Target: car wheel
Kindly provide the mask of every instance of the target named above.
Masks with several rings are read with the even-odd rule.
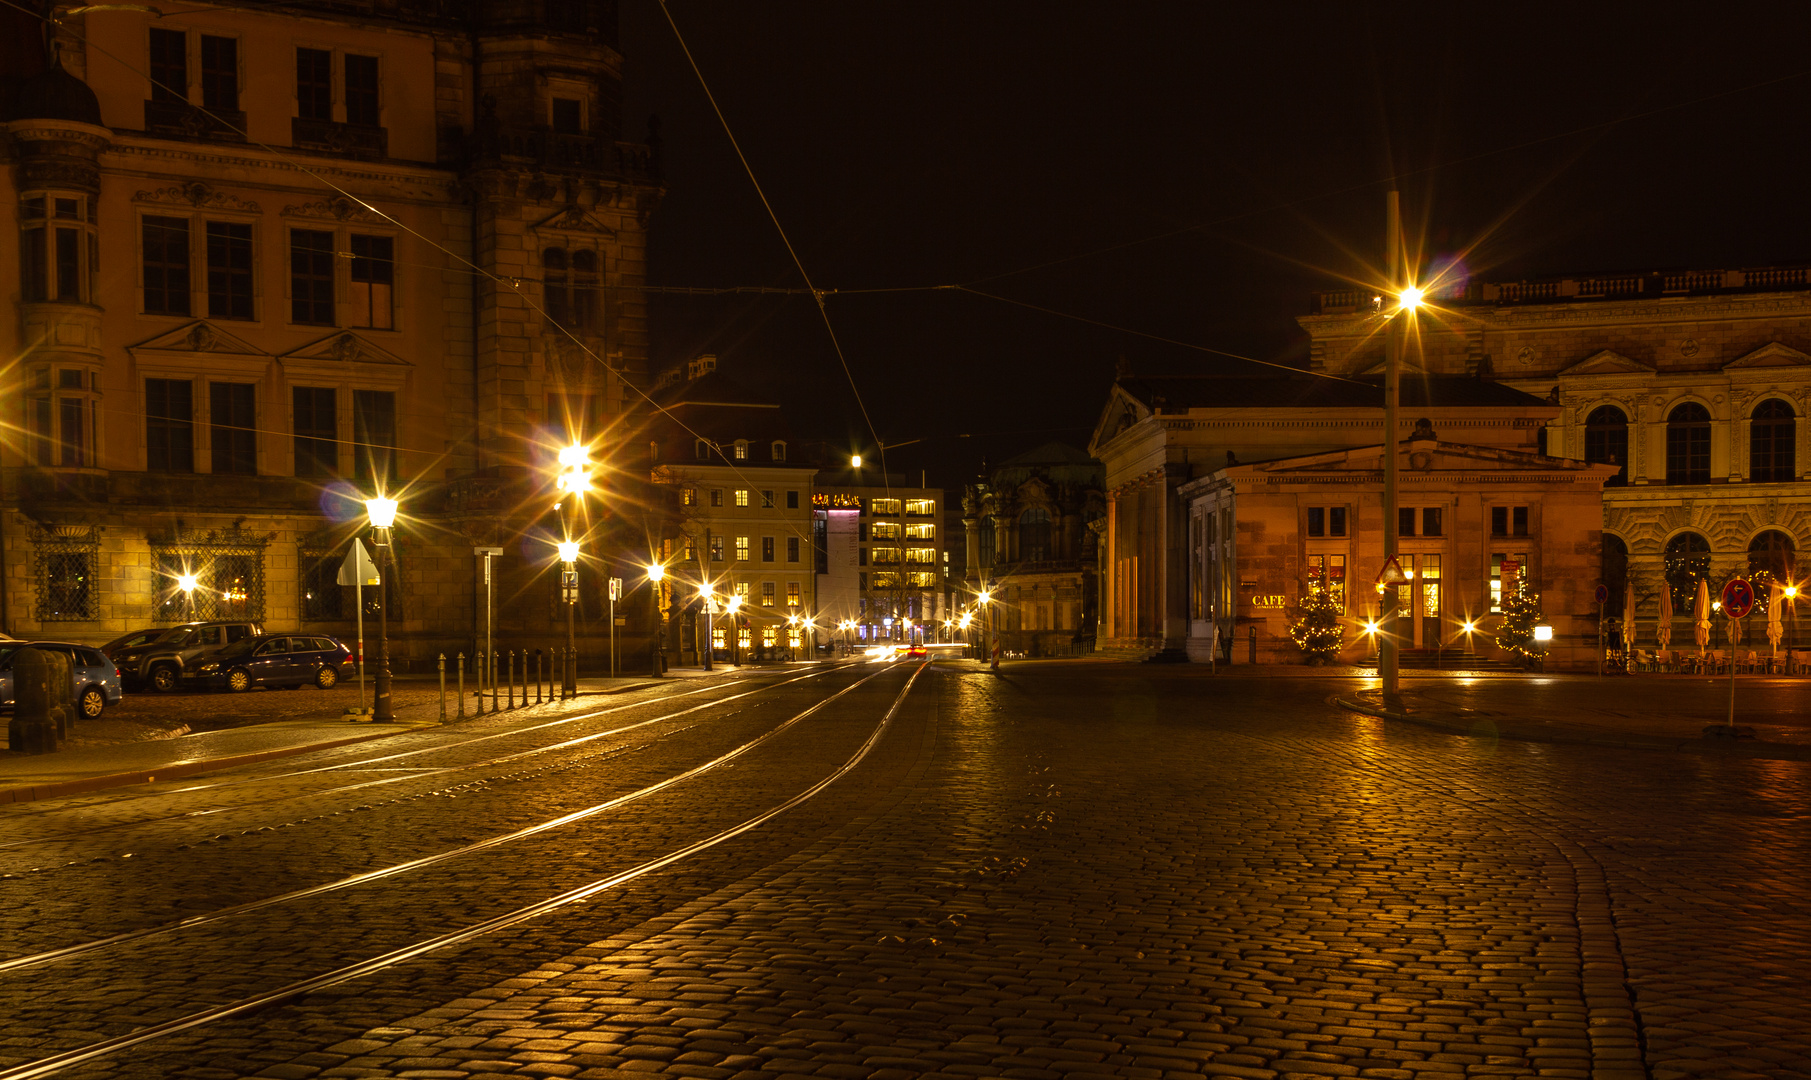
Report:
[[[235,668],[227,674],[227,687],[234,692],[244,692],[251,688],[252,680],[248,670],[242,668]]]
[[[80,710],[83,716],[89,719],[97,718],[101,716],[106,706],[105,697],[101,689],[97,687],[88,687],[81,695],[78,702]]]
[[[180,675],[173,665],[163,664],[152,669],[149,678],[150,686],[159,693],[168,693],[174,691],[180,683]]]
[[[324,666],[317,671],[314,681],[318,688],[325,690],[333,688],[340,679],[336,668]]]

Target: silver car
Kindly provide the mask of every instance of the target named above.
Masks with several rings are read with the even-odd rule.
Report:
[[[101,716],[105,708],[119,703],[123,698],[120,676],[116,666],[96,647],[76,643],[43,641],[0,641],[0,709],[11,710],[14,704],[14,687],[13,664],[20,649],[27,647],[60,652],[72,660],[74,699],[81,716],[91,719]]]

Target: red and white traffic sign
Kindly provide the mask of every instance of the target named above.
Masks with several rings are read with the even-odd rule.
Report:
[[[1723,613],[1731,619],[1740,619],[1748,615],[1754,606],[1755,598],[1752,586],[1748,580],[1738,577],[1727,581],[1721,591],[1721,601]]]
[[[1596,603],[1601,605],[1607,603],[1609,598],[1609,590],[1605,584],[1599,583],[1596,588],[1594,595],[1594,599]]]

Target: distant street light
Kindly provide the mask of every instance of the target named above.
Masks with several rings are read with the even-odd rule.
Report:
[[[375,677],[373,722],[394,722],[392,698],[392,677],[387,635],[387,613],[394,559],[391,550],[391,532],[397,513],[397,500],[379,496],[365,501],[368,519],[373,531],[373,541],[378,551],[379,575],[379,647]]]
[[[193,593],[198,583],[197,577],[192,573],[184,573],[178,577],[178,586],[184,594],[185,600],[186,621],[194,621]]]

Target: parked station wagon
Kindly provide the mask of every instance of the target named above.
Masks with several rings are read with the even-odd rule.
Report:
[[[242,640],[237,643],[196,657],[184,671],[183,684],[245,691],[257,686],[286,686],[296,689],[311,683],[323,689],[330,689],[339,681],[342,666],[350,661],[350,650],[336,639],[325,635],[267,634]]]

